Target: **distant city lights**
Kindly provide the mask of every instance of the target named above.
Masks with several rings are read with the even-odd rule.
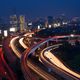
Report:
[[[11,32],[15,32],[16,30],[14,27],[12,29],[11,27],[9,31]]]
[[[69,24],[66,22],[61,23],[64,25],[65,25]]]
[[[51,28],[51,25],[49,25],[49,28]]]
[[[59,23],[54,23],[54,27],[58,27],[62,24]]]
[[[2,33],[1,29],[0,31],[0,35]]]
[[[40,25],[38,25],[38,29],[40,29]]]
[[[8,31],[6,30],[4,30],[4,37],[7,37],[8,35]]]
[[[27,24],[30,26],[32,25],[32,22]]]

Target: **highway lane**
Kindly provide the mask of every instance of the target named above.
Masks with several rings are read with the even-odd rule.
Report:
[[[32,71],[30,71],[30,69],[27,64],[25,66],[25,60],[27,63],[27,59],[26,56],[23,55],[29,50],[24,51],[24,52],[20,60],[21,61],[21,65],[22,71],[24,75],[25,80],[37,80],[34,78],[36,78],[33,74],[32,76]],[[27,54],[26,53],[26,55],[27,55]]]
[[[65,75],[64,74],[68,75],[68,76],[70,76],[70,77],[68,77],[66,76],[67,79],[76,80],[80,79],[80,75],[72,71],[65,66],[64,65],[61,61],[52,54],[49,49],[53,47],[49,47],[45,49],[45,51],[42,52],[42,54],[41,54],[41,58],[43,60],[43,62],[46,62],[48,64],[52,66],[51,64],[56,65],[56,67],[60,68],[61,70],[63,70],[62,72],[64,73],[62,76],[65,77]],[[58,71],[60,70],[58,69]],[[45,57],[47,57],[45,58]],[[48,58],[46,59],[46,58]],[[48,60],[50,60],[48,61]],[[50,64],[50,63],[52,63]],[[64,71],[66,71],[64,72]],[[49,51],[48,51],[49,50]],[[47,59],[48,59],[48,60]],[[52,67],[51,67],[52,68]],[[63,75],[64,75],[64,76]]]
[[[50,62],[51,62],[60,68],[66,71],[66,72],[70,72],[68,73],[72,75],[76,77],[78,77],[73,79],[78,79],[76,78],[80,79],[80,75],[78,73],[74,72],[65,66],[64,65],[60,60],[56,57],[49,51],[48,53],[47,51],[47,55],[45,52],[47,58],[51,59],[50,60]]]
[[[17,43],[15,42],[19,39],[19,43],[20,43],[23,48],[25,49],[29,48],[23,43],[23,38],[20,39],[19,38],[21,37],[19,36],[15,37],[10,41],[11,50],[12,49],[15,54],[18,58],[21,58],[21,54],[17,47],[16,46]],[[22,36],[24,37],[25,36],[29,36],[35,33],[32,33],[34,32],[30,33],[27,33]]]
[[[25,45],[23,41],[24,37],[26,37],[31,38],[34,33],[35,32],[29,32],[31,33],[27,33],[23,35],[21,39],[19,39],[19,42],[24,49],[28,49],[27,45]]]
[[[10,42],[11,49],[12,49],[15,54],[18,58],[21,58],[21,54],[17,48],[16,49],[16,44],[15,43],[17,39],[18,41],[19,37],[18,35],[17,37],[13,38]]]
[[[21,44],[24,49],[28,49],[28,47],[24,44],[23,39],[25,38],[21,38],[20,40],[19,38],[19,43]]]
[[[52,76],[48,73],[42,69],[41,68],[41,67],[37,65],[32,63],[33,62],[27,61],[27,64],[29,67],[30,68],[39,75],[46,80],[58,80],[56,78]]]
[[[17,78],[15,74],[8,64],[7,63],[4,58],[4,56],[2,50],[0,50],[0,75],[5,78],[9,80],[17,80]],[[2,80],[2,79],[1,78],[1,80]]]

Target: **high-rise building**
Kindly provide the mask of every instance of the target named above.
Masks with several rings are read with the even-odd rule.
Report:
[[[21,15],[20,16],[19,18],[20,22],[20,32],[21,32],[25,31],[25,27],[26,25],[25,20],[25,16]]]
[[[11,26],[9,27],[15,28],[15,32],[16,31],[18,30],[18,20],[16,15],[11,15],[10,18],[10,24]]]

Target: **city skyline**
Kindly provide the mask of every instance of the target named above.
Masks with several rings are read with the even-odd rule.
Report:
[[[28,16],[26,17],[31,19],[39,17],[54,16],[58,16],[60,14],[64,14],[69,17],[78,16],[80,16],[80,4],[79,6],[80,0],[34,0],[36,1],[30,0],[19,0],[21,1],[17,0],[12,0],[14,1],[9,0],[5,1],[7,0],[2,0],[0,4],[0,11],[1,9],[0,16],[3,17],[7,17],[15,13],[18,15],[21,14]]]
[[[0,5],[0,51],[0,80],[80,80],[80,0],[1,0]]]

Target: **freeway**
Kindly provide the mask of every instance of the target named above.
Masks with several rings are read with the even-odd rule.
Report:
[[[56,80],[55,78],[49,75],[49,76],[47,76],[48,74],[46,75],[46,73],[41,70],[40,67],[38,67],[36,68],[35,65],[28,61],[27,59],[27,63],[28,65],[33,70],[38,73],[39,75],[43,76],[47,80],[48,79],[48,80],[52,80],[54,78],[54,80]],[[26,48],[26,45],[23,43],[23,38],[20,39],[19,41],[21,45],[22,45],[23,47]],[[25,72],[26,70],[24,70]],[[37,70],[36,70],[37,69]],[[43,74],[44,73],[44,74]],[[45,76],[44,76],[45,75]],[[50,77],[49,76],[50,76]]]
[[[44,72],[42,71],[43,73],[40,72],[41,69],[38,66],[36,67],[36,66],[34,66],[34,64],[32,62],[29,62],[29,60],[28,60],[30,55],[33,55],[35,52],[36,49],[40,48],[41,46],[43,46],[43,44],[45,44],[48,43],[49,44],[48,42],[56,39],[59,39],[59,38],[69,37],[69,36],[55,36],[56,37],[49,38],[38,43],[39,43],[31,47],[31,48],[29,48],[24,52],[24,54],[22,55],[22,57],[18,57],[21,58],[21,67],[22,67],[22,69],[25,79],[31,80],[34,79],[35,80],[31,74],[29,70],[28,67],[31,68],[33,71],[35,71],[37,74],[40,74],[45,79],[46,76],[44,75]],[[50,68],[53,69],[55,72],[59,73],[60,76],[62,76],[68,80],[70,79],[70,80],[75,80],[75,79],[78,79],[70,74],[70,73],[69,74],[65,71],[55,65],[51,63],[52,61],[51,62],[50,61],[47,61],[47,59],[46,58],[47,58],[47,56],[44,57],[43,55],[43,59],[42,56],[40,56],[41,60],[43,63],[45,65],[46,62],[46,66],[49,66]],[[21,54],[20,54],[18,49],[14,48],[15,49],[15,53],[17,53],[18,51],[19,55]],[[11,44],[14,43],[17,38],[13,39],[12,41]],[[47,45],[46,47],[50,45]],[[47,74],[47,76],[50,76]],[[50,78],[47,79],[50,80]],[[39,68],[39,69],[36,68]],[[44,54],[44,52],[43,53]],[[60,62],[58,61],[58,62]],[[15,46],[14,46],[15,47]],[[46,58],[45,57],[46,57]],[[33,67],[32,67],[33,66]],[[34,68],[33,68],[34,67]],[[38,70],[38,71],[37,71]],[[61,75],[60,74],[61,74]],[[44,75],[44,76],[43,75]],[[55,79],[55,78],[54,79]]]
[[[33,46],[28,50],[23,54],[25,55],[22,55],[22,58],[21,63],[25,63],[22,65],[23,71],[24,71],[26,75],[27,71],[26,73],[26,68],[27,64],[31,69],[33,67],[29,65],[28,62],[29,55],[34,54],[35,50],[40,47],[44,45],[43,44],[47,43],[49,41],[53,39],[51,38],[48,39],[40,42],[38,44]],[[36,70],[36,73],[41,75],[41,74],[41,73],[38,73],[41,71],[38,70],[37,72],[37,67],[33,66],[36,67],[32,70]],[[45,79],[45,76],[44,74],[45,73],[42,74],[44,79]],[[54,77],[51,79],[56,79]],[[48,77],[47,80],[50,80]],[[46,75],[49,76],[49,74]]]
[[[19,39],[19,42],[24,49],[28,48],[23,42],[23,38],[20,39],[18,38],[21,36],[16,36],[18,37],[14,37],[10,42],[11,49],[12,49],[15,54],[18,58],[21,58],[21,54],[19,50],[17,49],[16,45],[17,45],[16,41]],[[24,37],[25,36],[29,36],[35,33],[27,33],[22,36]]]
[[[50,51],[54,46],[51,46],[43,50],[41,54],[41,57],[40,57],[42,61],[45,64],[46,62],[47,64],[51,65],[51,69],[53,69],[53,66],[55,68],[55,66],[56,66],[56,68],[58,67],[59,68],[58,71],[55,72],[58,72],[59,71],[59,69],[62,69],[60,70],[60,74],[58,73],[60,75],[67,79],[67,80],[79,80],[80,79],[80,74],[77,73],[72,71],[73,71],[66,67],[58,58],[54,56]],[[66,76],[64,74],[66,74]],[[55,45],[58,46],[58,45]],[[62,71],[62,74],[61,74]],[[56,65],[54,66],[54,65]],[[55,48],[56,48],[56,47]],[[47,59],[48,59],[48,60]],[[52,64],[52,65],[51,65]],[[67,76],[68,75],[68,76]]]
[[[22,61],[22,69],[23,69],[23,73],[25,73],[24,76],[27,73],[27,70],[26,69],[27,69],[27,65],[28,65],[29,68],[31,68],[34,71],[39,75],[45,79],[47,80],[53,80],[53,79],[56,80],[56,78],[54,78],[53,76],[51,76],[41,69],[40,69],[40,67],[37,66],[38,66],[30,62],[30,61],[28,61],[27,57],[26,57],[26,60],[27,60],[27,65],[25,65],[24,61]],[[23,57],[23,60],[25,59],[25,57]],[[27,75],[25,77],[26,78]],[[27,52],[26,52],[27,53]],[[27,55],[27,54],[26,55]],[[23,63],[24,63],[24,64]],[[29,72],[29,71],[28,71]],[[48,76],[47,75],[48,75]]]

